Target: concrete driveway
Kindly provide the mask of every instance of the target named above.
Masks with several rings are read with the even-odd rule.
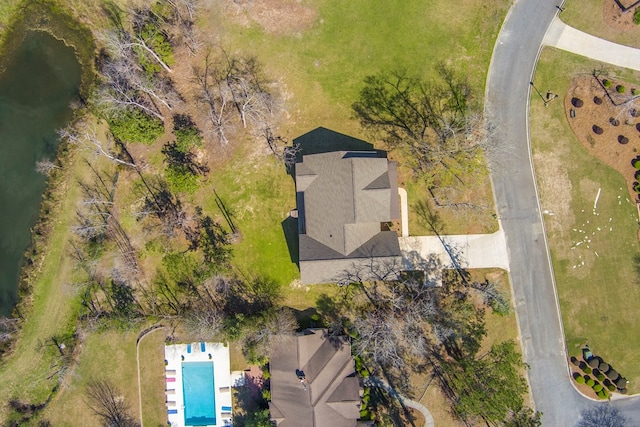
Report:
[[[496,268],[509,269],[509,262],[504,234],[502,230],[489,234],[461,235],[426,236],[399,237],[399,242],[403,257],[403,267],[408,270],[423,269],[425,265],[435,262],[443,268],[452,268],[459,267],[472,269],[477,268]]]
[[[596,60],[618,66],[636,70],[640,70],[640,50],[608,41],[591,35],[578,30],[565,24],[556,16],[553,20],[543,40],[543,44],[554,47]]]

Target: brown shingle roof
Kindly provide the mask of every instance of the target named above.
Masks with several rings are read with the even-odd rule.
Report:
[[[270,360],[271,381],[271,398],[270,409],[272,419],[276,422],[278,427],[319,427],[323,426],[338,427],[356,427],[360,405],[360,388],[355,373],[354,364],[350,354],[350,347],[345,337],[329,338],[326,329],[307,329],[304,334],[286,339],[286,347]],[[296,374],[301,370],[304,374],[306,391]]]

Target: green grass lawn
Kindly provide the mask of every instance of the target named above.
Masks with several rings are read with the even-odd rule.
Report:
[[[640,26],[632,27],[621,31],[613,28],[605,23],[603,16],[604,3],[608,7],[615,2],[612,0],[567,0],[565,4],[565,9],[560,15],[562,21],[576,28],[596,36],[618,43],[634,47],[640,47]],[[631,1],[627,1],[626,4],[631,4]],[[633,11],[629,11],[628,14],[633,14]]]
[[[233,265],[244,274],[267,276],[278,281],[282,285],[287,285],[300,275],[296,265],[291,261],[282,223],[288,216],[290,210],[295,208],[295,191],[293,179],[287,175],[283,164],[277,161],[274,156],[250,156],[243,150],[225,165],[210,174],[208,186],[215,190],[225,206],[230,211],[232,219],[240,234],[240,238],[233,246]],[[217,205],[215,197],[212,190],[203,201],[205,211],[221,217],[221,212]]]
[[[57,351],[49,345],[45,346],[52,336],[62,334],[73,330],[78,306],[74,301],[75,293],[72,283],[73,271],[73,261],[70,256],[69,235],[79,189],[75,182],[85,171],[77,160],[74,164],[76,174],[71,174],[71,184],[60,190],[65,194],[58,219],[54,224],[49,244],[41,266],[37,283],[34,283],[34,288],[29,309],[22,313],[25,317],[13,354],[6,358],[0,367],[0,380],[4,386],[0,388],[0,402],[8,402],[10,398],[26,399],[38,403],[46,398],[55,384],[55,379],[48,378],[55,370],[54,366],[57,358]],[[0,417],[6,415],[7,408],[3,405],[0,409]]]
[[[317,20],[306,31],[286,36],[267,35],[255,24],[248,28],[233,23],[220,13],[205,21],[207,25],[216,25],[224,28],[226,36],[222,44],[257,55],[264,64],[269,74],[277,81],[283,82],[288,98],[286,108],[291,115],[284,125],[287,137],[295,137],[318,126],[322,126],[357,137],[363,137],[358,124],[351,120],[351,104],[355,101],[365,76],[402,66],[418,76],[430,76],[435,64],[442,61],[450,64],[471,78],[479,98],[483,95],[486,74],[494,41],[510,2],[505,0],[486,2],[463,0],[456,3],[455,8],[447,1],[408,0],[399,4],[372,5],[368,0],[337,1],[325,0],[312,0],[302,2],[318,12]]]
[[[551,103],[546,109],[534,93],[531,99],[531,132],[535,165],[541,196],[542,209],[554,212],[555,216],[546,216],[545,220],[559,296],[569,355],[579,355],[581,346],[587,341],[595,354],[599,355],[631,381],[630,390],[640,391],[640,341],[636,326],[640,323],[640,289],[636,258],[640,254],[638,242],[638,213],[626,189],[626,185],[621,175],[588,154],[570,130],[561,102]],[[600,68],[600,64],[556,50],[544,49],[535,78],[535,86],[551,88],[562,97],[566,92],[572,75]],[[611,72],[628,81],[639,81],[640,74],[613,68]],[[599,188],[601,192],[595,215],[592,210]],[[590,242],[583,241],[589,236]]]
[[[459,1],[453,10],[449,2],[439,1],[410,0],[399,6],[372,7],[366,0],[343,2],[312,0],[303,3],[317,11],[318,16],[306,31],[289,35],[268,35],[255,23],[251,26],[235,24],[217,9],[203,23],[224,28],[223,46],[255,54],[265,65],[266,70],[286,93],[287,120],[282,124],[282,134],[290,140],[320,125],[369,141],[352,117],[351,104],[356,100],[365,76],[400,67],[418,76],[429,78],[438,62],[448,63],[471,79],[478,101],[482,98],[487,69],[494,41],[510,2],[503,0],[493,2]],[[442,214],[448,222],[447,233],[469,233],[469,224],[474,224],[473,232],[496,229],[488,213],[478,214],[457,210]],[[260,225],[261,217],[254,228],[265,231],[265,236],[254,236],[260,241],[241,243],[236,253],[252,263],[254,257],[246,252],[249,248],[272,250],[277,236]],[[407,182],[410,206],[429,197],[421,186],[413,182]],[[493,211],[493,199],[488,182],[484,182],[474,194],[481,194],[481,203]],[[412,235],[428,233],[411,212]],[[230,182],[229,171],[224,178],[215,177],[217,192],[226,191],[219,181]],[[271,174],[267,172],[248,176],[248,180],[265,180]],[[293,194],[288,194],[281,201],[289,204],[286,209],[294,207]],[[236,211],[246,212],[247,206],[230,204]],[[245,226],[244,239],[252,239],[248,232],[254,225]],[[247,169],[235,167],[232,173],[243,175]],[[255,209],[254,203],[245,199],[242,203]],[[240,185],[242,177],[233,176],[236,186]],[[231,197],[231,201],[240,200],[241,195],[236,192],[237,197]],[[407,181],[416,181],[408,173]],[[249,187],[258,186],[245,180]]]
[[[87,407],[86,387],[90,382],[107,379],[113,383],[121,394],[129,409],[130,414],[139,420],[139,404],[136,359],[136,342],[138,330],[124,332],[118,331],[96,332],[88,334],[76,367],[72,371],[59,392],[43,414],[54,425],[66,425],[101,426],[100,419]],[[157,426],[166,424],[166,412],[164,390],[164,345],[165,331],[157,330],[146,336],[140,344],[140,353],[143,421],[145,425]]]

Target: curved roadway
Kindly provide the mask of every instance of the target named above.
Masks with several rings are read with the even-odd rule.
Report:
[[[530,85],[546,31],[558,12],[557,3],[547,0],[516,0],[506,18],[495,45],[486,88],[486,114],[497,125],[496,136],[500,148],[488,153],[498,213],[506,237],[513,290],[525,361],[530,367],[528,375],[535,408],[543,413],[543,426],[573,426],[579,418],[581,410],[596,403],[579,394],[571,384],[565,350],[564,336],[550,259],[544,231],[530,151],[528,117]],[[640,421],[640,398],[626,398],[614,402],[634,424]]]

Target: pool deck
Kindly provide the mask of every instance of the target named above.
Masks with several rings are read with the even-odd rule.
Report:
[[[184,399],[182,383],[182,362],[212,362],[214,371],[216,423],[212,427],[231,425],[231,413],[232,399],[229,349],[221,343],[203,343],[198,342],[189,344],[178,344],[165,346],[165,389],[167,412],[169,425],[176,427],[185,427]]]

